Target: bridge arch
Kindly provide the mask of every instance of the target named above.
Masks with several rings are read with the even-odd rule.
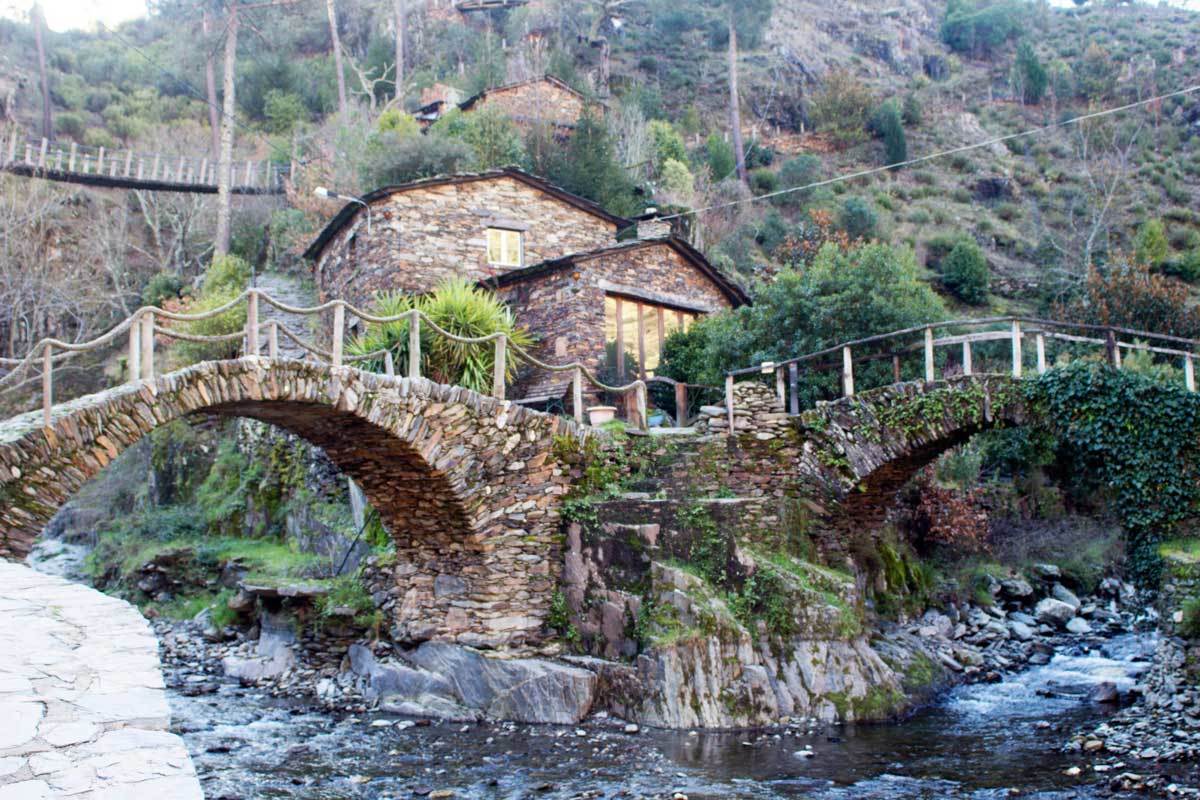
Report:
[[[0,423],[0,558],[23,558],[46,523],[66,500],[118,454],[155,428],[193,413],[252,418],[278,425],[322,448],[336,465],[360,484],[394,538],[397,552],[396,580],[401,597],[393,621],[398,637],[414,642],[435,638],[488,648],[526,647],[538,642],[557,579],[558,502],[568,482],[552,455],[555,436],[581,434],[572,422],[525,409],[466,389],[306,362],[246,358],[206,363],[55,406],[50,426],[44,428],[40,411]]]
[[[802,435],[810,444],[825,481],[840,504],[838,517],[839,527],[872,528],[881,525],[898,492],[916,473],[953,447],[986,430],[1030,423],[1032,414],[1018,380],[1004,375],[973,375],[927,383],[918,381],[895,384],[838,400],[804,413],[801,418]]]

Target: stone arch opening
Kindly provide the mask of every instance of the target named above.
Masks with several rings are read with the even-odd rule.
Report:
[[[42,428],[37,413],[0,423],[0,558],[22,558],[56,509],[123,450],[160,425],[197,413],[250,418],[276,425],[321,448],[342,472],[355,479],[379,514],[397,547],[395,578],[400,598],[391,623],[400,638],[415,642],[435,638],[484,647],[525,647],[538,641],[553,592],[557,559],[557,503],[567,481],[552,459],[553,437],[570,432],[571,424],[459,388],[301,362],[272,363],[247,359],[198,365],[149,382],[92,395],[57,407],[51,428]]]

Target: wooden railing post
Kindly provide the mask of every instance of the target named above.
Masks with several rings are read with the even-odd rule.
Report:
[[[48,140],[46,137],[42,137],[40,147],[38,163],[39,167],[40,168],[44,169],[46,165],[46,158],[48,151]]]
[[[414,309],[410,313],[408,353],[408,378],[415,379],[421,377],[420,372],[421,353],[420,334],[420,312]]]
[[[734,378],[732,374],[727,374],[725,381],[725,398],[727,417],[728,431],[731,436],[734,432]]]
[[[786,387],[785,370],[783,366],[778,366],[775,371],[776,383],[776,392],[781,409],[786,407]]]
[[[1189,353],[1185,358],[1184,366],[1185,380],[1185,386],[1189,392],[1195,392],[1196,388],[1195,373],[1194,369],[1193,356]]]
[[[504,401],[506,392],[506,373],[507,337],[502,334],[495,341],[495,347],[493,377],[493,396]]]
[[[934,341],[932,327],[926,327],[924,333],[924,350],[925,372],[925,380],[928,384],[934,382],[935,378]]]
[[[70,149],[68,163],[68,171],[74,172],[76,163],[78,144],[72,141]]]
[[[574,418],[577,424],[584,425],[583,390],[582,392],[583,372],[581,367],[577,366],[573,371],[572,386],[572,397]]]
[[[52,384],[53,380],[52,346],[48,343],[44,346],[43,359],[42,390],[43,412],[44,427],[51,427],[51,409],[53,402],[52,398],[53,390]]]
[[[797,362],[792,362],[788,364],[789,404],[789,412],[793,415],[799,415],[799,403],[798,376],[799,368]]]
[[[1014,319],[1012,322],[1012,374],[1014,378],[1020,378],[1022,374],[1022,363],[1023,357],[1020,322]]]
[[[1115,333],[1111,328],[1106,330],[1105,335],[1106,356],[1109,364],[1116,368],[1120,368],[1120,354],[1116,339]]]
[[[333,328],[331,346],[332,366],[337,368],[342,366],[343,354],[343,344],[345,321],[345,302],[338,300],[334,306]]]
[[[638,418],[637,423],[639,429],[643,431],[648,431],[647,396],[647,386],[644,381],[638,380],[635,385],[635,395],[637,414]]]
[[[901,382],[901,358],[898,353],[894,353],[891,358],[892,366],[892,372],[893,382],[897,384]]]
[[[257,357],[259,353],[258,313],[259,307],[257,289],[250,289],[247,297],[246,340],[246,356]]]
[[[1046,361],[1045,338],[1043,333],[1039,331],[1035,337],[1037,361],[1037,370],[1039,375],[1046,373]]]
[[[962,350],[963,372],[964,376],[971,376],[973,373],[973,359],[971,342],[968,339],[963,342]]]
[[[129,380],[134,383],[140,379],[141,369],[141,322],[140,317],[135,316],[129,329],[129,347],[128,358]]]
[[[268,357],[273,361],[279,359],[279,326],[277,321],[271,320],[268,335]]]
[[[854,395],[854,383],[852,353],[850,347],[844,346],[842,350],[843,361],[842,378],[843,396],[848,397]]]
[[[155,316],[153,311],[146,311],[141,322],[141,378],[147,380],[153,380],[155,375],[154,354],[154,336]]]
[[[674,390],[676,409],[676,426],[680,428],[687,427],[689,413],[688,402],[689,404],[687,384],[681,381],[675,384]]]
[[[384,367],[385,375],[390,378],[395,376],[394,360],[390,349],[384,351]]]

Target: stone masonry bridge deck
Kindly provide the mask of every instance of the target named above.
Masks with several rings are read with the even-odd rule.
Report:
[[[253,357],[198,365],[54,406],[48,427],[39,411],[0,423],[0,559],[22,559],[51,516],[79,487],[128,447],[155,428],[190,415],[207,414],[253,418],[277,425],[322,448],[336,465],[360,485],[394,539],[397,553],[396,580],[401,596],[393,631],[403,640],[443,639],[479,647],[510,648],[537,645],[558,576],[558,504],[569,480],[552,455],[555,436],[582,437],[575,423],[460,388],[314,363]]]
[[[5,622],[0,632],[0,798],[32,800],[66,797],[88,800],[150,798],[200,800],[203,796],[191,761],[181,739],[167,730],[170,715],[159,665],[156,639],[145,619],[128,603],[56,577],[40,574],[24,566],[0,561],[0,609]]]

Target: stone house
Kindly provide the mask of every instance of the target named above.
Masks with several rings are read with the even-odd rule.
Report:
[[[541,123],[551,123],[557,131],[566,132],[574,128],[577,121],[589,106],[602,109],[602,105],[590,102],[586,97],[559,79],[549,75],[487,89],[461,102],[453,89],[439,85],[422,95],[422,105],[416,113],[417,120],[426,128],[454,106],[465,112],[486,108],[494,109],[507,116],[519,127],[525,128]]]
[[[683,240],[662,233],[662,226],[643,225],[654,237],[618,242],[618,233],[631,231],[637,224],[517,168],[505,168],[482,173],[439,177],[378,189],[363,197],[370,214],[360,204],[347,204],[328,224],[304,254],[311,260],[321,300],[338,296],[362,305],[378,291],[429,292],[449,277],[466,277],[496,291],[510,305],[519,322],[539,338],[534,355],[548,363],[568,363],[577,359],[596,372],[606,367],[608,378],[628,380],[654,374],[662,342],[674,329],[685,328],[700,315],[749,303],[746,294]],[[510,396],[531,404],[556,405],[570,390],[570,375],[526,368]]]

